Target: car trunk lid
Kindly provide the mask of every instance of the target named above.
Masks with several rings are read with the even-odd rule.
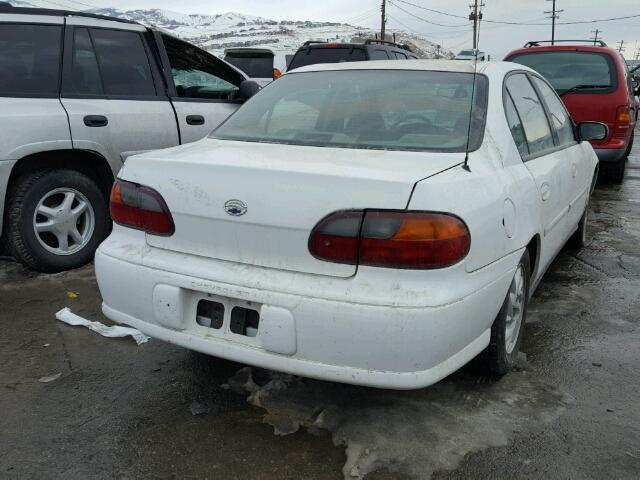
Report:
[[[328,148],[227,141],[208,139],[196,143],[130,158],[121,175],[123,179],[146,185],[158,191],[166,201],[175,223],[175,233],[171,237],[147,236],[147,243],[157,248],[244,264],[346,278],[355,274],[356,266],[319,261],[308,252],[308,241],[311,230],[326,215],[339,210],[376,208],[381,209],[405,209],[416,182],[461,163],[464,154],[449,154]]]

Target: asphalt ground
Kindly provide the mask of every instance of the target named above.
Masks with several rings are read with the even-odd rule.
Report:
[[[100,298],[92,266],[54,276],[32,273],[8,259],[0,259],[0,478],[89,478],[330,479],[351,478],[384,479],[425,478],[640,479],[640,147],[630,157],[627,176],[622,185],[599,184],[591,201],[590,242],[581,252],[562,252],[545,276],[531,303],[519,367],[501,380],[480,375],[467,367],[432,387],[410,392],[385,391],[285,376],[189,352],[154,339],[138,347],[131,339],[108,339],[81,327],[71,327],[53,319],[56,312],[65,306],[87,319],[110,323],[100,312]]]

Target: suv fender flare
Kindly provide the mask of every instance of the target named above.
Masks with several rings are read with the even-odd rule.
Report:
[[[0,237],[2,236],[7,192],[12,181],[19,176],[30,171],[46,168],[71,168],[83,173],[92,178],[107,197],[116,174],[122,164],[119,159],[115,162],[108,162],[104,156],[97,152],[88,150],[66,149],[54,149],[33,152],[16,160],[0,161]],[[116,169],[112,167],[111,163],[115,163]]]

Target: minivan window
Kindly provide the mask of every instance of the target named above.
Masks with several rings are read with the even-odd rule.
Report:
[[[230,52],[225,55],[224,59],[241,70],[252,78],[273,78],[274,60],[274,55],[269,52]]]
[[[556,92],[545,82],[539,78],[532,76],[533,81],[540,92],[549,111],[552,123],[557,134],[560,147],[575,143],[575,137],[573,123],[563,103],[558,97]]]
[[[300,50],[296,53],[289,66],[289,71],[304,66],[316,64],[333,63],[350,62],[363,61],[367,60],[365,49],[360,47],[346,46],[344,47],[331,45],[315,48],[311,48]]]
[[[95,28],[91,32],[99,64],[105,95],[126,96],[155,96],[156,92],[147,55],[140,34],[133,32],[118,30],[99,29]]]
[[[529,148],[529,153],[533,155],[548,149],[554,148],[554,142],[551,130],[542,104],[536,92],[525,74],[515,74],[508,77],[506,81],[506,85],[517,110],[521,121],[523,125]]]
[[[488,80],[484,75],[476,75],[475,96],[473,92],[474,74],[449,72],[372,70],[348,70],[290,74],[283,77],[255,96],[211,134],[215,139],[331,147],[451,152],[465,152],[468,138],[470,151],[479,148],[482,141],[486,111]],[[472,96],[475,100],[472,113]]]
[[[576,89],[574,93],[600,93],[609,91],[617,86],[617,81],[614,64],[608,55],[594,52],[570,51],[552,51],[526,53],[513,56],[509,60],[529,67],[535,70],[548,80],[555,89],[561,94],[575,87],[585,86],[588,88]]]
[[[0,95],[7,96],[57,96],[58,92],[62,35],[62,30],[61,26],[13,24],[3,24],[0,29]]]

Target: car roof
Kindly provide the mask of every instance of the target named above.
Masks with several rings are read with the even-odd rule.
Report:
[[[404,61],[392,60],[381,60],[353,62],[314,64],[294,69],[290,74],[306,72],[321,71],[362,70],[389,70],[438,71],[468,73],[474,73],[474,62],[470,61],[430,59],[417,59]],[[477,62],[477,73],[482,73],[517,70],[532,70],[527,67],[509,62]]]
[[[59,16],[64,17],[70,16],[83,17],[137,25],[141,25],[139,22],[110,16],[94,14],[85,12],[64,10],[43,8],[16,7],[0,4],[0,14],[10,14],[33,15]]]
[[[515,55],[546,52],[563,51],[592,52],[595,53],[604,53],[617,58],[617,51],[609,47],[604,46],[600,46],[577,44],[563,44],[561,45],[554,45],[534,46],[517,49],[510,52],[504,58],[508,58]]]

